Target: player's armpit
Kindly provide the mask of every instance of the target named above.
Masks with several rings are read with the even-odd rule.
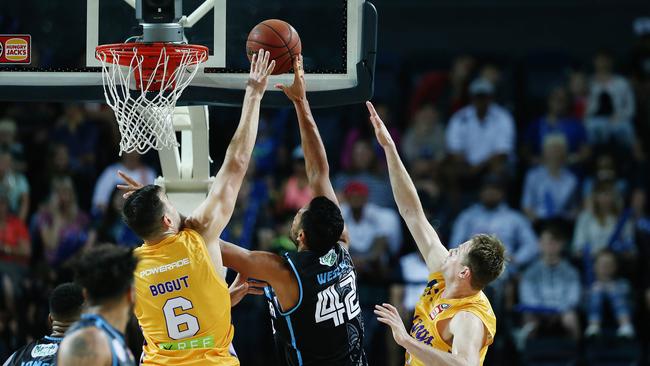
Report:
[[[66,336],[61,344],[57,357],[57,364],[64,366],[84,366],[88,365],[107,366],[112,364],[112,357],[108,342],[104,335],[99,330],[92,328],[85,328]]]
[[[296,277],[283,258],[276,254],[262,251],[250,251],[233,244],[220,240],[221,252],[224,266],[231,268],[237,272],[248,278],[264,281],[270,284],[273,288],[281,304],[283,309],[290,309],[298,302],[300,295],[300,289]]]
[[[344,228],[340,238],[339,241],[346,249],[349,249],[349,241],[350,243],[348,228],[347,230],[347,226],[344,226]]]
[[[465,360],[467,365],[476,366],[480,365],[480,351],[485,342],[486,334],[485,324],[475,315],[469,312],[461,311],[453,317],[449,324],[449,330],[453,335],[452,354]]]

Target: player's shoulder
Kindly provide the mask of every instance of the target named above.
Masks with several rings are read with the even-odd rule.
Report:
[[[66,346],[75,342],[80,342],[98,345],[103,342],[107,342],[108,339],[104,331],[96,327],[92,326],[85,326],[73,330],[66,335],[61,344]]]
[[[74,330],[66,335],[61,344],[58,357],[59,361],[64,360],[66,364],[75,365],[81,365],[83,360],[102,360],[111,357],[111,353],[108,338],[103,331],[95,327],[85,327]]]

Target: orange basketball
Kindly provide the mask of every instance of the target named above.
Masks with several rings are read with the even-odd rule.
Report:
[[[276,19],[270,19],[261,22],[254,27],[249,34],[247,39],[246,46],[247,55],[250,60],[255,53],[262,49],[270,52],[270,59],[275,60],[276,64],[273,73],[274,75],[286,73],[292,68],[292,59],[301,53],[301,40],[296,30],[289,23]]]

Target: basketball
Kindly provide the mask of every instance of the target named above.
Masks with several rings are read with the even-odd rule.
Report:
[[[269,19],[257,24],[250,32],[247,39],[246,46],[247,55],[250,60],[254,54],[258,52],[261,48],[270,52],[270,59],[275,60],[276,64],[273,73],[274,75],[286,73],[292,68],[292,59],[301,53],[301,41],[297,32],[291,25],[284,21],[277,19]]]

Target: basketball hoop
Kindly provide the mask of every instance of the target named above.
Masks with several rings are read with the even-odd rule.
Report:
[[[119,153],[136,151],[142,155],[152,148],[158,150],[179,146],[173,124],[173,117],[175,106],[183,91],[190,83],[198,71],[198,66],[208,58],[208,48],[203,46],[171,43],[122,43],[96,46],[96,57],[102,64],[102,77],[106,101],[115,113],[121,136]]]

